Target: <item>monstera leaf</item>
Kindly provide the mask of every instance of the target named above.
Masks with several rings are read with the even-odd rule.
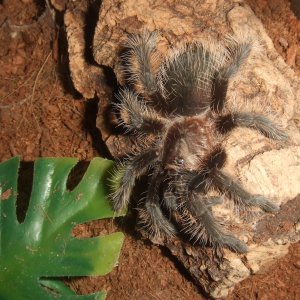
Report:
[[[107,174],[112,165],[111,161],[98,158],[92,160],[80,183],[71,191],[67,190],[66,185],[70,171],[76,164],[78,160],[71,158],[42,158],[37,160],[34,167],[34,175],[31,195],[26,217],[23,223],[18,222],[16,212],[17,180],[18,178],[19,158],[13,158],[0,165],[0,300],[17,300],[32,299],[36,300],[59,299],[65,300],[72,299],[105,299],[105,291],[90,295],[77,295],[55,277],[68,276],[106,275],[116,265],[123,240],[123,234],[118,232],[105,236],[82,239],[75,238],[71,234],[73,227],[77,224],[92,220],[112,217],[114,213],[106,199],[107,191],[104,183]]]

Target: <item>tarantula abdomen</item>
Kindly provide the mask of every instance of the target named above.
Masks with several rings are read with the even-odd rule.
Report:
[[[245,208],[258,207],[267,212],[275,212],[279,208],[263,196],[250,194],[239,183],[232,179],[221,170],[226,161],[226,154],[222,146],[225,135],[229,134],[235,127],[245,127],[255,130],[269,138],[282,141],[287,139],[287,135],[279,129],[265,115],[243,111],[231,111],[226,106],[226,94],[229,81],[234,77],[251,52],[251,43],[239,43],[232,39],[230,44],[224,47],[216,43],[206,44],[197,42],[173,50],[164,60],[160,59],[155,47],[156,43],[156,33],[143,33],[129,38],[127,56],[123,57],[125,69],[123,75],[129,75],[131,86],[120,91],[118,95],[119,103],[116,107],[120,117],[119,122],[132,134],[137,134],[138,141],[148,140],[142,149],[117,166],[115,177],[118,178],[119,185],[111,196],[114,210],[120,210],[128,204],[136,181],[142,175],[148,175],[148,186],[143,200],[139,208],[141,225],[151,237],[172,237],[181,233],[187,235],[192,242],[204,245],[224,246],[238,252],[247,252],[247,245],[229,233],[214,216],[212,207],[221,203],[222,196],[233,200],[235,204]],[[209,196],[212,189],[221,195],[217,197]]]

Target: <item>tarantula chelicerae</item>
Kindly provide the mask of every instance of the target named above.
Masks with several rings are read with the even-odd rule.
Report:
[[[199,42],[190,44],[172,52],[160,65],[156,45],[156,33],[143,33],[130,37],[128,44],[128,51],[125,58],[125,75],[134,83],[130,88],[124,89],[117,95],[120,102],[115,106],[118,110],[120,122],[127,130],[139,133],[139,138],[148,137],[145,148],[133,155],[125,162],[118,165],[115,175],[120,185],[111,197],[114,210],[119,211],[128,204],[136,180],[142,175],[147,173],[149,178],[147,193],[139,212],[140,221],[150,236],[173,236],[180,231],[188,235],[192,241],[217,246],[224,246],[238,252],[247,252],[247,247],[243,242],[226,232],[213,216],[212,207],[222,202],[220,197],[208,196],[208,191],[214,189],[229,197],[237,204],[244,207],[256,206],[267,212],[274,212],[279,208],[261,195],[251,195],[238,183],[221,171],[226,159],[226,155],[221,145],[223,136],[237,126],[253,128],[269,138],[280,140],[286,139],[287,135],[275,127],[273,123],[264,116],[247,112],[229,112],[225,106],[227,88],[230,78],[236,74],[244,60],[248,57],[251,47],[250,43],[239,43],[231,39],[226,48],[212,42],[207,46]]]

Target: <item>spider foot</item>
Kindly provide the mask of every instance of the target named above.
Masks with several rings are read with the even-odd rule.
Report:
[[[279,207],[275,204],[270,201],[263,196],[261,195],[253,195],[247,202],[251,205],[260,207],[260,208],[266,212],[275,212],[279,210]]]
[[[285,132],[277,128],[273,128],[273,131],[270,133],[269,134],[270,138],[281,141],[287,141],[289,138],[288,134]]]
[[[242,241],[238,239],[233,236],[229,235],[226,235],[222,237],[221,245],[223,245],[230,249],[231,250],[238,253],[245,253],[249,250],[248,249],[245,243]]]

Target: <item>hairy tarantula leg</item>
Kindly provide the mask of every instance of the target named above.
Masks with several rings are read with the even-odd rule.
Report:
[[[175,236],[176,232],[175,228],[172,224],[164,215],[161,209],[159,201],[159,187],[162,181],[162,174],[160,169],[153,174],[148,187],[148,193],[146,197],[144,209],[140,209],[140,223],[141,227],[147,231],[151,237],[155,239],[160,238],[164,236]]]
[[[218,128],[221,133],[227,132],[237,126],[251,128],[257,130],[262,134],[269,138],[277,140],[283,140],[283,141],[288,139],[288,135],[279,129],[269,120],[266,117],[252,113],[232,113],[227,115],[220,117],[217,122],[218,124]]]
[[[210,173],[210,177],[212,180],[212,184],[216,186],[220,190],[225,193],[230,194],[237,203],[248,206],[256,206],[262,209],[267,212],[274,212],[279,210],[279,207],[262,196],[260,195],[253,195],[249,193],[241,187],[241,185],[236,182],[222,172],[216,169],[215,169]]]
[[[228,47],[229,64],[228,64],[219,71],[218,78],[221,80],[227,80],[236,74],[239,69],[244,61],[248,57],[251,50],[251,44],[249,43],[239,43],[235,42],[234,45]]]
[[[138,100],[138,95],[127,89],[123,89],[117,96],[121,103],[115,106],[120,111],[121,123],[129,130],[136,130],[142,132],[149,133],[153,133],[160,132],[164,127],[167,121],[156,113],[155,111],[147,107],[145,103],[139,99]]]
[[[190,195],[189,195],[185,205],[187,212],[183,212],[185,223],[184,225],[185,227],[184,231],[189,234],[191,238],[195,240],[200,242],[207,243],[208,241],[213,245],[221,246],[225,246],[236,252],[243,253],[247,252],[247,248],[246,244],[233,236],[223,232],[218,222],[213,216],[211,208],[205,204],[202,198],[197,193],[190,192]]]
[[[153,201],[151,202],[146,202],[145,206],[145,210],[140,209],[140,219],[139,223],[143,229],[147,231],[151,237],[155,239],[160,238],[165,236],[167,237],[171,237],[175,236],[177,231],[170,221],[164,216],[159,205],[158,201]]]
[[[206,197],[205,205],[206,203],[207,207],[211,207],[216,205],[221,204],[223,203],[223,199],[220,197]]]
[[[125,164],[119,164],[114,172],[112,180],[113,185],[112,187],[114,191],[110,196],[113,206],[114,211],[119,211],[125,208],[129,202],[130,196],[132,192],[136,179],[137,179],[146,172],[150,165],[155,161],[157,157],[157,153],[156,149],[151,149],[136,156],[132,158]]]
[[[228,48],[228,52],[227,54],[229,58],[229,63],[216,73],[213,82],[213,88],[212,99],[214,99],[212,102],[211,109],[215,112],[220,112],[223,110],[228,86],[228,81],[231,77],[235,75],[244,61],[249,55],[251,49],[251,45],[247,43],[237,44]]]
[[[156,32],[144,32],[139,35],[133,35],[129,38],[128,45],[130,49],[131,60],[134,56],[137,60],[137,67],[131,63],[132,67],[132,78],[134,81],[138,81],[145,90],[146,94],[151,95],[155,94],[157,91],[157,86],[155,77],[153,74],[153,68],[150,61],[157,59],[157,54],[155,57],[156,42],[157,36]]]

